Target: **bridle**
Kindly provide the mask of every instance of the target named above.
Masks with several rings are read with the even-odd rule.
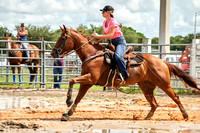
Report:
[[[53,51],[56,51],[58,55],[60,55],[63,47],[65,45],[68,38],[70,34],[70,28],[68,31],[68,34],[66,38],[64,38],[64,40],[62,44],[57,48],[56,49],[54,46]]]
[[[53,48],[53,50],[56,50],[58,55],[61,55],[61,50],[62,52],[63,47],[66,43],[66,42],[70,35],[70,28],[68,31],[68,35],[67,36],[64,40],[62,44],[57,48]],[[94,39],[94,36],[93,38],[89,40],[85,43],[83,44],[78,48],[69,52],[67,51],[62,54],[62,57],[69,55],[75,52],[86,45],[87,43]]]

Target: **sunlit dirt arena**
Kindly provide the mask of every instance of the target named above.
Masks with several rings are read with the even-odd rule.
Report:
[[[89,90],[86,95],[79,104],[74,114],[71,116],[69,121],[59,121],[63,113],[67,113],[69,108],[67,107],[65,103],[67,91],[64,89],[57,90],[53,89],[12,89],[2,88],[0,91],[1,99],[0,108],[0,132],[41,132],[43,133],[48,132],[55,132],[59,133],[66,132],[101,132],[99,133],[120,132],[160,132],[200,132],[200,95],[184,95],[186,94],[178,95],[189,116],[187,121],[184,120],[180,111],[176,104],[167,96],[163,93],[155,96],[159,106],[151,120],[144,120],[150,109],[150,105],[146,100],[143,94],[125,94],[117,91],[117,97],[115,91],[111,91]],[[73,90],[73,100],[77,94],[78,90]]]

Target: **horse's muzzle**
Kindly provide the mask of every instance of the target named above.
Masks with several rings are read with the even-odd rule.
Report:
[[[51,53],[51,56],[54,58],[58,58],[58,51],[55,49],[53,49]]]

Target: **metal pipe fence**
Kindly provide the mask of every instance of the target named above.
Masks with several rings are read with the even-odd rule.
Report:
[[[39,70],[37,74],[31,74],[37,76],[38,76],[38,82],[32,82],[34,88],[37,83],[38,85],[39,83],[40,87],[45,88],[49,83],[51,86],[51,88],[53,88],[53,84],[58,83],[53,80],[54,76],[62,76],[64,80],[60,83],[63,84],[68,84],[69,80],[72,78],[80,76],[81,70],[81,64],[82,64],[78,56],[74,53],[63,58],[57,58],[59,59],[63,59],[65,63],[65,66],[54,66],[54,60],[50,55],[51,50],[48,49],[49,45],[54,45],[55,43],[56,42],[42,41],[22,41],[32,44],[36,44],[41,48],[38,50],[30,50],[33,51],[39,51],[40,53],[40,57],[38,58],[28,58],[31,59],[39,59],[40,61],[40,65],[38,66],[22,64],[20,65],[10,65],[9,61],[7,60],[12,59],[27,59],[27,57],[8,57],[9,50],[10,51],[16,51],[16,49],[8,49],[8,46],[4,48],[0,48],[1,53],[0,54],[0,84],[11,83],[20,83],[25,84],[30,83],[29,80],[30,72],[29,74],[28,67],[36,68],[37,66]],[[179,56],[180,58],[181,52],[182,51],[172,51],[169,53],[160,52],[161,47],[164,46],[183,46],[192,45],[190,44],[139,44],[127,44],[127,46],[137,46],[141,47],[141,51],[135,51],[134,49],[134,52],[146,53],[151,54],[158,57],[162,57],[163,56],[167,62],[174,64],[180,67],[180,63],[178,61]],[[175,79],[172,79],[172,87],[176,89],[183,89],[184,85],[179,81],[175,81]],[[58,74],[53,74],[53,68],[64,68],[64,71],[62,75]],[[14,75],[11,70],[11,67],[20,68],[22,69],[21,74],[19,74],[16,72]],[[15,75],[17,75],[15,76],[21,75],[22,77],[22,82],[17,81],[13,82],[12,76]],[[20,41],[12,41],[0,40],[0,42],[3,42],[7,44],[11,42],[22,42]],[[152,47],[153,46],[157,46],[157,49],[153,49],[149,50],[148,48]],[[26,50],[25,49],[19,49],[17,50],[24,51]]]

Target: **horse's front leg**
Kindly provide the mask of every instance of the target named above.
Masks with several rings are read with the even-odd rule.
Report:
[[[67,98],[66,102],[67,102],[68,107],[72,105],[71,104],[74,102],[71,100],[72,92],[73,84],[78,83],[80,83],[81,84],[79,90],[78,94],[75,101],[73,105],[68,112],[69,113],[65,113],[62,115],[62,119],[60,120],[68,120],[69,118],[69,116],[71,116],[75,110],[77,106],[77,105],[84,96],[89,88],[93,85],[93,83],[91,79],[91,74],[87,74],[85,75],[84,75],[80,77],[75,78],[71,80],[70,79],[69,86],[70,86],[68,91]]]
[[[77,96],[74,103],[68,112],[69,113],[63,113],[62,116],[61,120],[64,121],[65,121],[69,120],[69,116],[71,116],[74,112],[78,104],[85,95],[88,90],[92,85],[81,85]]]
[[[92,83],[91,76],[91,74],[85,74],[85,75],[75,78],[71,79],[69,82],[69,87],[67,95],[66,103],[69,108],[72,104],[73,102],[73,100],[71,99],[72,95],[72,90],[73,86],[75,83],[90,84]]]

